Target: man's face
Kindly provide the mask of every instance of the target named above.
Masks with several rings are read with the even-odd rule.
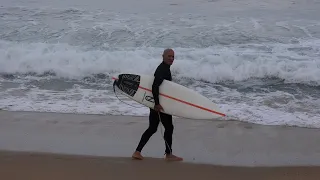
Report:
[[[163,60],[166,64],[171,65],[173,64],[174,58],[174,51],[172,50],[169,51],[163,54]]]

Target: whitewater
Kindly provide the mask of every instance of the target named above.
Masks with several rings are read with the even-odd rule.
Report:
[[[152,74],[162,59],[161,54],[165,48],[173,48],[175,52],[175,61],[171,68],[173,76],[173,81],[195,90],[215,102],[228,116],[227,120],[235,120],[267,125],[282,125],[320,128],[320,39],[319,1],[299,1],[291,0],[262,2],[257,0],[246,0],[239,2],[228,0],[183,0],[168,1],[108,0],[75,1],[2,0],[0,10],[0,108],[4,110],[17,111],[61,112],[70,113],[148,116],[149,110],[118,93],[119,98],[126,103],[121,102],[114,94],[111,77],[118,73],[135,73]]]

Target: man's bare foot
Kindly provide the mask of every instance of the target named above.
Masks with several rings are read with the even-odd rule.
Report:
[[[165,156],[165,160],[170,161],[183,161],[183,158],[176,156],[172,154],[166,154]]]
[[[133,159],[142,160],[143,160],[143,157],[140,152],[136,151],[135,151],[132,156]]]

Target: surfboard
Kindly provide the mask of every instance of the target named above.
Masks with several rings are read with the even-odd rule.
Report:
[[[171,81],[164,80],[159,88],[159,101],[162,106],[164,110],[163,112],[171,115],[191,119],[213,119],[221,117],[226,116],[217,106],[216,104],[204,96],[197,92],[191,89]],[[114,81],[113,85],[117,87],[123,94],[131,99],[152,109],[153,109],[155,104],[152,93],[152,87],[154,76],[147,75],[141,74],[119,74],[111,79],[115,80]]]

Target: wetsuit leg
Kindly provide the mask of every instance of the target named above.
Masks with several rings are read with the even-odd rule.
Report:
[[[174,128],[172,120],[172,116],[164,113],[160,113],[161,121],[165,129],[164,136],[166,149],[165,152],[167,154],[171,154],[172,150],[172,137]]]
[[[140,141],[136,149],[136,151],[137,151],[141,152],[143,148],[149,140],[150,138],[157,130],[160,120],[157,112],[151,109],[150,108],[149,121],[149,126],[147,130],[143,133]]]

